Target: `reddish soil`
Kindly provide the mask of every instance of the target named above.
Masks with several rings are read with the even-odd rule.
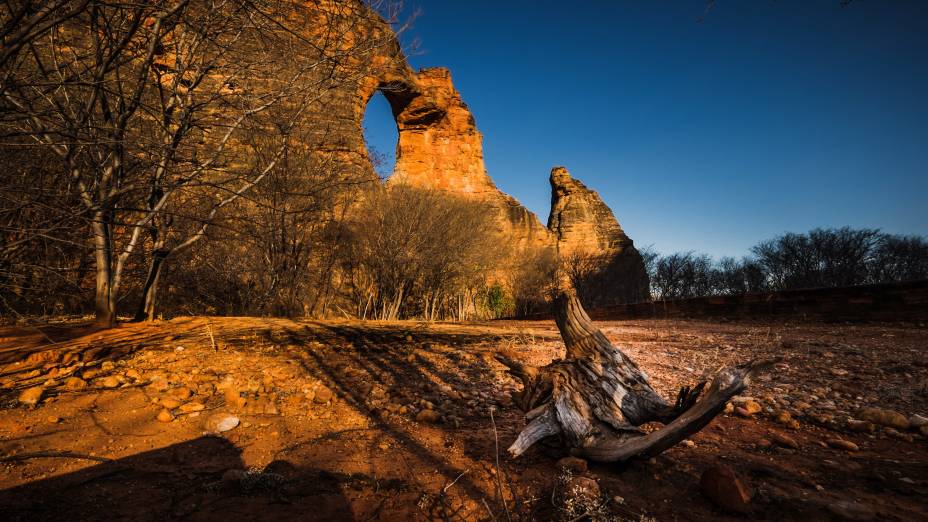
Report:
[[[505,451],[524,425],[522,415],[507,399],[515,384],[489,356],[507,349],[528,363],[541,365],[564,354],[554,322],[499,322],[467,325],[296,321],[252,318],[188,318],[102,330],[71,322],[35,328],[0,328],[0,502],[5,520],[165,519],[500,520],[555,519],[564,514],[551,501],[558,482],[558,448],[540,446],[513,460]],[[655,320],[598,323],[610,339],[637,361],[665,397],[725,365],[771,355],[784,355],[784,362],[746,390],[764,409],[751,417],[723,414],[691,440],[651,460],[621,465],[592,463],[585,475],[597,481],[607,502],[602,513],[619,520],[834,519],[928,520],[928,443],[917,431],[848,432],[844,421],[864,406],[928,415],[928,330],[914,327],[724,323]],[[739,473],[754,493],[747,514],[723,512],[700,492],[701,472],[721,462]],[[207,430],[219,413],[234,414],[242,423],[218,435]],[[32,407],[19,402],[24,391],[42,385],[41,401]],[[795,439],[797,450],[769,443],[773,431]],[[824,442],[837,437],[855,443],[860,451],[833,449]],[[778,412],[788,411],[800,423],[795,430],[774,421]],[[157,420],[169,398],[173,421]]]

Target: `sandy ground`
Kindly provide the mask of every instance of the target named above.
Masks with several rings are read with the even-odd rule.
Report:
[[[306,520],[542,520],[564,518],[557,497],[564,478],[556,463],[563,451],[543,445],[514,460],[505,451],[524,425],[522,414],[512,406],[507,394],[518,387],[489,356],[498,350],[510,350],[525,362],[541,365],[564,354],[553,321],[470,324],[323,322],[249,318],[186,318],[150,324],[128,324],[106,331],[78,323],[63,323],[43,328],[0,328],[0,498],[5,520],[301,519]],[[615,520],[720,520],[745,518],[771,520],[928,520],[928,440],[915,429],[849,425],[866,406],[928,416],[928,331],[924,327],[655,321],[598,322],[608,337],[635,359],[665,397],[728,364],[779,354],[785,360],[745,392],[762,410],[746,417],[734,412],[722,415],[690,441],[650,460],[618,465],[592,463],[583,475],[596,481],[602,493],[600,513]],[[700,492],[700,475],[716,463],[732,467],[750,488],[753,497],[746,513],[725,512]],[[857,452],[827,445],[833,438],[855,443]]]

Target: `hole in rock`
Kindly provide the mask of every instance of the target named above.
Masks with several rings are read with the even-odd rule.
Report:
[[[389,103],[381,91],[377,91],[368,103],[363,120],[364,137],[369,157],[376,173],[381,179],[385,179],[393,174],[396,158],[396,153],[398,142],[398,129]]]

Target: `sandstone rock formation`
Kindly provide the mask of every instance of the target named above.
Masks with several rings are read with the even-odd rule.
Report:
[[[590,190],[581,182],[573,178],[565,167],[556,167],[551,170],[550,179],[552,193],[551,210],[548,222],[548,228],[556,237],[559,256],[566,258],[573,254],[587,254],[620,253],[633,248],[633,243],[623,231],[610,209],[601,199],[597,192]]]
[[[529,247],[553,247],[548,232],[534,215],[513,198],[499,190],[487,173],[483,158],[482,136],[477,129],[473,116],[452,83],[450,71],[444,68],[421,69],[414,77],[421,93],[396,115],[399,132],[396,167],[390,183],[403,183],[422,188],[443,190],[486,203],[497,215],[500,232],[519,250]]]
[[[362,58],[367,61],[354,69],[363,71],[358,80],[334,91],[328,99],[320,101],[327,122],[307,145],[322,152],[324,162],[337,166],[339,172],[355,172],[354,177],[376,180],[364,143],[362,123],[368,101],[379,91],[389,102],[399,133],[395,170],[388,184],[403,183],[423,188],[444,190],[485,203],[496,215],[499,231],[514,252],[557,251],[562,260],[580,252],[598,256],[622,284],[609,283],[619,301],[633,301],[643,297],[641,289],[647,287],[647,279],[640,256],[610,210],[597,195],[567,173],[566,169],[556,168],[552,173],[552,209],[548,227],[543,226],[536,216],[512,197],[498,189],[488,174],[484,163],[482,141],[473,116],[452,83],[450,71],[444,68],[428,68],[415,72],[409,66],[388,25],[377,16],[369,16],[356,26],[357,40],[365,38],[381,42]],[[362,16],[363,6],[352,16]]]
[[[647,299],[649,282],[643,260],[630,238],[625,234],[610,208],[603,202],[598,193],[589,189],[580,181],[572,177],[565,167],[554,167],[550,175],[552,197],[548,228],[555,237],[559,258],[565,267],[582,298],[594,305],[634,302]]]

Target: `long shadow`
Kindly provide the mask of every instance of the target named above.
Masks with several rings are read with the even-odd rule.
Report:
[[[311,468],[298,468],[284,461],[274,461],[260,472],[246,472],[238,448],[222,437],[202,437],[190,441],[92,466],[59,476],[35,481],[0,491],[3,519],[10,521],[63,520],[163,520],[175,518],[194,520],[273,520],[290,519],[313,520],[354,520],[356,516],[341,490],[358,479]],[[405,484],[380,484],[402,490]],[[23,465],[15,462],[4,465]]]

